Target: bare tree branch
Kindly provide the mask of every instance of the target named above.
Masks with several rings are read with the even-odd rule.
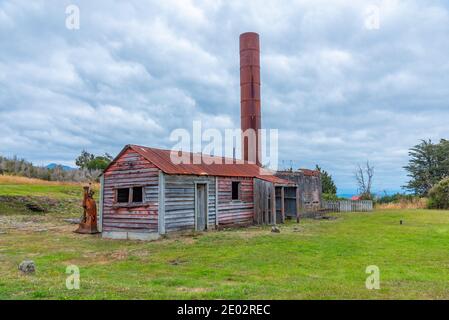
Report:
[[[371,193],[374,174],[374,167],[369,164],[369,161],[367,161],[364,169],[361,165],[358,165],[355,174],[356,181],[358,186],[359,193],[363,196],[366,197],[371,198]]]

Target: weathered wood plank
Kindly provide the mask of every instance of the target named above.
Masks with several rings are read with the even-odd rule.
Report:
[[[373,201],[367,200],[345,200],[331,201],[327,201],[323,200],[322,205],[323,209],[325,209],[336,212],[369,212],[373,210]]]
[[[159,205],[158,212],[158,224],[159,224],[158,228],[159,234],[164,234],[166,233],[165,210],[166,201],[165,200],[165,174],[161,171],[159,171],[159,196],[158,201]]]
[[[103,215],[105,231],[111,231],[115,230],[136,232],[136,225],[143,226],[137,228],[138,232],[158,231],[158,215],[159,203],[158,199],[159,179],[158,174],[159,170],[151,163],[136,153],[128,150],[104,173],[103,204]],[[120,206],[114,203],[116,188],[128,188],[136,186],[144,186],[144,202],[145,206],[140,207]]]
[[[281,187],[281,223],[285,223],[285,192],[284,187]]]

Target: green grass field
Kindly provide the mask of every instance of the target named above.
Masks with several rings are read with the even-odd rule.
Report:
[[[63,222],[64,217],[79,217],[81,209],[64,212],[53,211],[38,215],[24,211],[3,213],[0,205],[0,299],[300,299],[449,299],[449,212],[424,210],[391,210],[362,213],[335,214],[336,220],[319,220],[305,219],[299,224],[291,222],[281,227],[281,234],[272,234],[267,226],[171,237],[154,242],[104,240],[98,237],[74,234],[75,226]],[[380,267],[381,290],[365,289],[366,269],[370,264]],[[65,268],[70,265],[77,265],[80,270],[80,290],[67,290]],[[17,269],[18,264],[25,259],[33,259],[38,267],[35,275],[23,275]],[[36,189],[26,192],[17,185],[13,190],[23,196],[32,197]],[[0,196],[12,196],[4,186],[0,191]],[[72,186],[74,194],[78,187]]]

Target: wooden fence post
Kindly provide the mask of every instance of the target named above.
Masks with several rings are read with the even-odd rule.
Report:
[[[285,195],[284,186],[282,186],[281,189],[281,222],[284,223],[285,223]]]
[[[273,183],[271,186],[271,223],[272,225],[276,225],[276,202],[275,187]]]
[[[297,223],[299,223],[300,219],[300,215],[301,205],[299,187],[296,187],[296,215]]]

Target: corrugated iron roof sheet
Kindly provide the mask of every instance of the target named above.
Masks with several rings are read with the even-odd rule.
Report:
[[[299,174],[301,173],[306,176],[314,176],[318,177],[320,176],[320,172],[316,170],[304,169],[299,169],[296,171],[279,171],[276,173],[284,175],[290,175],[294,176]]]
[[[130,148],[152,163],[166,174],[191,175],[200,175],[230,177],[246,177],[257,178],[277,184],[288,185],[292,185],[291,181],[285,180],[277,177],[270,171],[254,164],[246,163],[231,163],[233,159],[206,155],[196,154],[188,152],[183,152],[183,157],[190,159],[189,163],[177,163],[172,160],[172,154],[175,159],[178,154],[177,151],[158,149],[135,145],[127,145],[121,153]]]
[[[299,169],[299,171],[304,173],[304,175],[309,176],[320,176],[320,172],[316,170],[304,169]]]

